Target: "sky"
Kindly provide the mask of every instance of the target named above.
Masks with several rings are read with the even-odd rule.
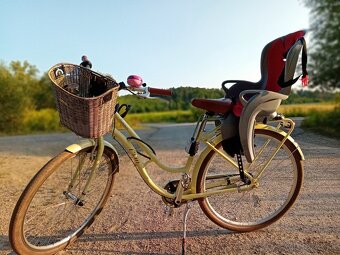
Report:
[[[215,88],[220,88],[222,80],[237,79],[256,81],[260,80],[260,55],[265,44],[280,36],[309,27],[309,11],[304,5],[302,0],[172,0],[98,0],[94,1],[84,0],[60,0],[56,1],[46,0],[0,0],[0,61],[7,65],[14,60],[27,61],[38,68],[41,75],[55,64],[62,62],[79,64],[82,55],[87,55],[93,64],[93,70],[112,75],[118,81],[125,81],[129,74],[139,74],[149,86],[163,88],[185,86]]]

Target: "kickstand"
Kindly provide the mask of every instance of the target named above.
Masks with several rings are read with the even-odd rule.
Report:
[[[185,255],[186,253],[186,233],[187,227],[186,229],[188,214],[191,207],[190,202],[187,202],[186,205],[184,212],[183,221],[183,230],[182,247],[182,255]]]

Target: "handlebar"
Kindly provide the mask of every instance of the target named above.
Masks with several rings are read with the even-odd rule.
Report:
[[[157,95],[170,96],[172,95],[172,91],[169,89],[163,89],[153,88],[149,87],[148,90],[151,95]]]
[[[156,95],[167,96],[171,96],[172,94],[172,90],[168,89],[161,89],[149,87],[148,88],[144,82],[143,86],[137,87],[131,86],[127,86],[124,82],[120,82],[119,85],[120,85],[120,89],[118,90],[125,90],[123,89],[130,91],[131,93],[143,98],[148,98],[151,96]],[[137,94],[136,94],[132,92],[137,92]]]

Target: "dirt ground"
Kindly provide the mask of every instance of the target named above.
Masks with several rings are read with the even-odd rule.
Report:
[[[264,229],[248,233],[235,233],[222,229],[210,221],[200,210],[197,202],[193,202],[189,217],[187,239],[187,254],[340,254],[340,141],[310,133],[298,128],[293,135],[305,154],[305,177],[304,186],[296,204],[280,221]],[[181,254],[182,221],[184,206],[177,209],[172,217],[164,214],[164,207],[160,198],[149,190],[127,158],[123,156],[120,161],[120,172],[116,178],[112,195],[103,211],[90,229],[74,244],[65,251],[59,253],[63,255],[78,254]],[[8,241],[8,227],[11,214],[17,200],[28,181],[40,167],[44,165],[52,156],[69,144],[78,140],[75,136],[69,133],[48,135],[5,137],[0,138],[0,244],[0,254],[13,254]],[[185,162],[184,151],[185,141],[190,137],[193,127],[189,125],[173,126],[161,125],[141,131],[142,137],[152,144],[161,158],[172,165],[181,165]],[[152,174],[161,184],[170,177],[154,170]],[[135,189],[126,189],[131,186]]]

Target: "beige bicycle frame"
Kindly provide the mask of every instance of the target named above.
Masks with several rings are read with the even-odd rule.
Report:
[[[143,151],[150,159],[150,160],[144,163],[141,161],[136,149],[130,141],[122,132],[115,128],[112,133],[113,138],[117,140],[124,148],[126,150],[142,178],[151,189],[158,194],[164,197],[171,198],[175,198],[177,194],[171,194],[166,190],[155,183],[150,177],[147,171],[147,165],[152,162],[162,169],[169,172],[187,174],[192,177],[189,188],[184,191],[181,199],[186,201],[210,196],[222,193],[241,191],[251,189],[254,185],[245,185],[238,187],[227,187],[227,188],[215,191],[209,191],[202,193],[196,193],[196,186],[198,173],[204,160],[210,151],[214,150],[218,153],[228,162],[235,167],[235,173],[238,173],[238,166],[235,162],[235,160],[226,154],[215,148],[216,145],[222,140],[219,128],[216,128],[208,133],[199,133],[197,140],[206,144],[207,146],[201,153],[195,156],[188,156],[185,166],[179,167],[170,167],[162,163],[147,145],[137,140],[141,138],[138,135],[120,115],[119,113],[115,113],[114,118],[116,122],[120,123],[124,130],[132,137],[137,138],[135,141]],[[197,160],[195,164],[193,163],[196,156]]]
[[[287,134],[278,127],[274,127],[269,125],[257,124],[255,129],[260,129],[269,130],[280,134],[283,138],[277,147],[256,176],[251,176],[248,171],[269,142],[264,143],[259,153],[255,158],[254,162],[245,167],[244,175],[250,180],[250,184],[246,185],[227,184],[227,178],[240,178],[235,176],[235,177],[221,175],[217,176],[209,176],[206,178],[216,179],[220,179],[207,187],[210,188],[224,186],[225,188],[212,191],[207,191],[200,193],[196,192],[197,188],[196,186],[199,172],[205,159],[212,150],[216,152],[220,156],[226,160],[231,166],[235,168],[235,174],[239,173],[238,165],[233,158],[226,154],[223,150],[219,150],[216,146],[222,141],[221,133],[218,126],[209,132],[203,132],[199,131],[196,138],[198,142],[206,144],[206,148],[200,153],[193,156],[188,155],[188,157],[185,165],[181,167],[171,167],[164,164],[159,160],[150,147],[143,143],[138,135],[120,115],[119,113],[115,113],[114,117],[114,121],[118,122],[128,134],[131,139],[132,136],[139,147],[150,159],[144,163],[140,158],[135,147],[125,135],[119,130],[114,128],[112,132],[113,138],[118,141],[128,154],[142,178],[145,182],[153,191],[161,196],[174,199],[179,202],[197,199],[228,192],[239,192],[251,189],[257,185],[257,179],[260,177],[287,139],[295,145],[296,149],[300,155],[302,160],[305,160],[301,150],[290,135],[294,127],[293,121],[285,118],[282,122],[290,123],[292,127]],[[179,173],[190,176],[191,180],[188,187],[184,190],[182,185],[178,185],[175,194],[171,194],[166,190],[155,183],[149,175],[147,171],[147,164],[154,163],[163,170],[172,173]],[[74,144],[65,149],[74,153],[84,147]],[[99,145],[103,151],[104,144],[114,149],[113,146],[101,138]],[[96,162],[94,165],[93,175],[94,174],[102,154],[98,153],[96,157]],[[89,143],[84,143],[85,148],[96,143],[88,139]],[[78,169],[72,178],[76,178],[79,171]],[[196,163],[193,162],[196,157]]]

